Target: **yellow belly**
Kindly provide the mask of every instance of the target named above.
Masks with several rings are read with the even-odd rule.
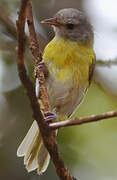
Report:
[[[89,84],[89,68],[92,63],[93,59],[95,59],[95,55],[92,46],[92,44],[86,45],[78,44],[78,43],[60,38],[55,37],[46,47],[43,56],[43,60],[46,64],[48,68],[49,72],[49,76],[47,79],[47,86],[51,105],[52,109],[55,107],[60,114],[65,114],[70,115],[76,107],[80,102],[83,97],[86,90]]]

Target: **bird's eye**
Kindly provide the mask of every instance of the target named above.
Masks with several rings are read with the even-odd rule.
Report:
[[[74,24],[69,23],[67,24],[66,25],[67,29],[73,30],[72,29],[74,28]]]

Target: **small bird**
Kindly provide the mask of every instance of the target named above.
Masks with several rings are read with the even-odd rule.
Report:
[[[79,105],[83,98],[91,82],[93,74],[96,59],[94,50],[93,49],[94,39],[94,35],[92,26],[82,12],[76,9],[70,8],[66,9],[62,9],[57,12],[53,18],[43,20],[42,23],[51,25],[53,28],[55,33],[55,37],[51,40],[45,48],[43,54],[42,61],[48,69],[48,74],[46,78],[46,84],[49,97],[49,101],[51,106],[51,110],[56,112],[57,117],[56,121],[68,119]],[[41,138],[37,123],[34,121],[23,141],[20,145],[17,151],[17,156],[24,156],[24,163],[28,171],[28,172],[32,171],[36,169],[39,175],[46,171],[50,160],[49,154],[44,146],[43,142]],[[38,97],[39,92],[38,85],[36,82],[36,93]]]

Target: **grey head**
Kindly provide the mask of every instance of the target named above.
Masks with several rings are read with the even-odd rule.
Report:
[[[79,42],[84,43],[88,43],[89,41],[93,41],[93,30],[92,26],[88,21],[85,15],[80,11],[76,9],[70,8],[66,8],[68,9],[62,9],[60,10],[55,14],[53,18],[47,19],[41,22],[43,23],[52,25],[54,28],[55,34],[62,37],[70,40]]]

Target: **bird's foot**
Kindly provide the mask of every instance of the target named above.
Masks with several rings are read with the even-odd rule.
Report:
[[[45,121],[48,123],[51,123],[52,121],[57,119],[57,115],[55,111],[54,110],[52,111],[48,111],[44,113],[45,117]]]
[[[43,71],[45,77],[49,76],[48,75],[48,70],[46,64],[44,62],[40,62],[38,66],[39,70]]]

